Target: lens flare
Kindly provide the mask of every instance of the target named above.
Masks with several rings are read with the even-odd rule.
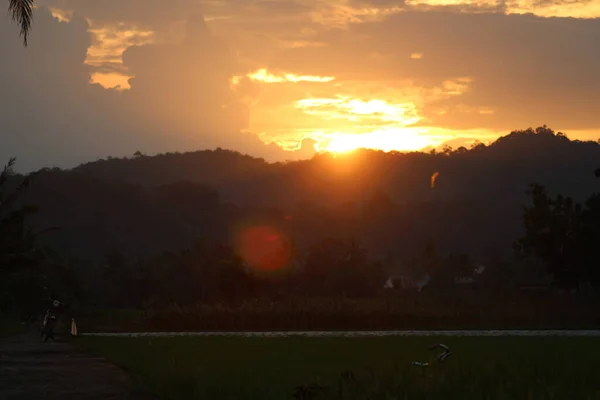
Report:
[[[433,190],[436,186],[436,182],[439,175],[439,172],[434,172],[432,176],[431,175],[431,180],[430,185]]]
[[[259,270],[267,271],[278,270],[286,266],[290,259],[291,253],[289,242],[283,233],[272,227],[264,225],[258,225],[243,228],[238,231],[236,239],[236,248],[238,253],[246,262],[250,266]]]

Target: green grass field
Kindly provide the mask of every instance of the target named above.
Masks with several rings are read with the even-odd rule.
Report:
[[[93,352],[102,355],[127,370],[141,388],[169,399],[254,399],[269,400],[292,399],[296,387],[316,383],[326,388],[316,395],[295,398],[334,399],[528,399],[600,399],[600,341],[596,338],[438,338],[392,337],[370,338],[230,338],[217,337],[151,338],[80,337],[78,343]],[[412,361],[427,361],[436,355],[428,350],[428,345],[442,342],[448,345],[453,353],[445,362],[427,367],[410,366]],[[341,376],[351,370],[354,379]]]

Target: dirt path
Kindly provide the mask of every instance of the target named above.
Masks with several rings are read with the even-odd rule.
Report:
[[[134,391],[130,381],[122,370],[102,359],[85,353],[59,338],[59,342],[42,343],[38,334],[34,332],[0,340],[0,396],[3,400],[56,399],[81,399],[90,400],[107,399],[122,400],[126,399],[147,400],[156,398]]]

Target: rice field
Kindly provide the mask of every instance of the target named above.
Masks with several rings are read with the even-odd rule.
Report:
[[[359,399],[528,399],[600,399],[600,340],[597,333],[572,337],[549,336],[539,337],[524,337],[497,335],[484,337],[430,336],[406,336],[390,335],[366,337],[364,333],[353,337],[282,335],[272,337],[219,335],[164,337],[113,337],[85,336],[77,338],[76,343],[114,362],[129,372],[140,388],[168,399]],[[443,343],[449,347],[452,354],[441,363],[435,357],[440,351],[429,351],[429,345]],[[414,362],[430,364],[426,366],[413,365]]]
[[[148,337],[261,337],[265,338],[272,337],[385,337],[389,336],[412,337],[425,337],[429,336],[438,337],[448,336],[453,337],[570,337],[591,336],[600,338],[600,330],[406,330],[404,331],[284,331],[236,332],[89,332],[79,334],[83,336],[114,337],[129,337],[133,338]]]

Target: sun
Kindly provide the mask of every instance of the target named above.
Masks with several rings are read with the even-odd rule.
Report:
[[[345,153],[362,148],[371,149],[377,149],[385,151],[416,151],[435,144],[431,137],[418,130],[409,128],[392,128],[390,129],[384,129],[361,134],[343,133],[332,134],[325,142],[324,150],[328,152],[337,153]]]
[[[339,136],[332,139],[325,147],[325,151],[333,153],[346,153],[360,148],[359,142],[352,137],[353,135],[347,136]]]

